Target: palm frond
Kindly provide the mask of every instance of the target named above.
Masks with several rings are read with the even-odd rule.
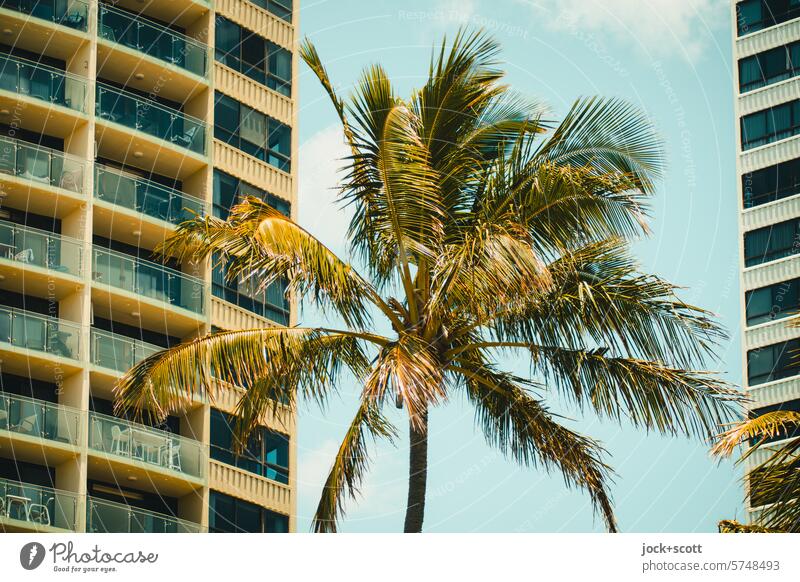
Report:
[[[369,463],[369,457],[367,449],[367,435],[371,436],[375,439],[385,438],[391,441],[397,436],[397,431],[382,415],[379,408],[367,400],[363,400],[341,443],[326,481],[312,523],[312,529],[318,533],[332,533],[337,531],[338,520],[344,515],[346,499],[357,496]]]
[[[784,410],[778,410],[765,413],[738,423],[720,435],[712,450],[712,454],[724,457],[730,456],[738,446],[745,444],[752,440],[755,444],[755,448],[765,441],[790,432],[800,426],[800,412]]]
[[[632,176],[637,187],[647,194],[653,194],[655,181],[660,178],[664,163],[661,143],[650,121],[642,111],[621,99],[592,97],[576,101],[561,123],[547,140],[543,142],[535,157],[561,165],[590,166],[602,174],[619,173]]]
[[[488,443],[524,466],[534,466],[540,462],[547,471],[557,467],[561,472],[567,486],[576,486],[588,492],[596,511],[603,519],[609,532],[617,532],[617,526],[611,497],[608,491],[613,470],[600,459],[605,451],[596,441],[581,435],[559,424],[543,404],[522,387],[521,380],[507,374],[497,372],[487,365],[476,366],[474,362],[463,362],[463,367],[451,365],[450,370],[459,376],[466,388],[468,397],[476,409],[476,417],[482,428]]]

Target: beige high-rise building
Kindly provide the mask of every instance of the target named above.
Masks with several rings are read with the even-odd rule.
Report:
[[[779,409],[800,411],[800,331],[797,316],[800,311],[800,0],[747,0],[732,2],[734,73],[736,113],[738,203],[740,207],[742,308],[743,333],[742,337],[745,389],[751,399],[750,414],[757,415]],[[748,480],[747,517],[757,522],[760,508],[771,501],[759,493],[755,480]],[[745,467],[747,473],[768,458],[769,450],[767,446],[748,458]],[[788,430],[772,439],[776,445],[797,431]]]
[[[216,400],[198,399],[156,427],[113,416],[112,386],[124,371],[150,353],[211,330],[294,324],[295,312],[279,284],[257,294],[245,284],[229,283],[218,269],[171,260],[156,262],[151,251],[191,212],[225,217],[239,195],[258,195],[286,214],[296,214],[297,0],[0,0],[0,530],[104,532],[294,531],[296,498],[295,418],[288,408],[277,418],[266,418],[242,455],[233,455],[228,413],[233,412],[241,389],[221,385]]]

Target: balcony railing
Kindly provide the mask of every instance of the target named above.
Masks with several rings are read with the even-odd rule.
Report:
[[[169,432],[153,428],[119,418],[108,416],[94,412],[89,412],[89,447],[92,449],[196,478],[205,479],[208,461],[208,448],[198,441]]]
[[[86,80],[61,70],[7,54],[0,53],[0,89],[66,107],[79,112],[85,112],[86,90]]]
[[[98,82],[96,112],[98,117],[140,131],[203,155],[206,153],[206,125],[203,121],[134,94]]]
[[[19,12],[30,16],[59,24],[81,31],[87,31],[88,15],[88,2],[80,0],[0,0],[0,7]]]
[[[27,142],[0,136],[0,173],[14,176],[42,184],[62,188],[79,194],[83,193],[84,161],[59,151],[35,145]]]
[[[74,445],[78,443],[80,424],[80,411],[71,408],[49,402],[8,393],[0,392],[0,429],[15,433],[22,434],[53,441]]]
[[[205,283],[200,279],[162,265],[104,248],[95,246],[93,253],[93,280],[97,282],[161,301],[200,314],[205,313],[207,291]]]
[[[81,241],[46,231],[32,228],[5,221],[0,221],[0,258],[18,262],[78,276],[82,275],[83,270],[82,251],[83,250]]]
[[[87,532],[92,533],[198,533],[203,530],[199,524],[179,519],[175,517],[92,497],[87,497]]]
[[[101,367],[120,372],[126,371],[147,357],[164,349],[158,346],[129,338],[121,335],[93,328],[91,332],[91,355],[92,363]]]
[[[195,215],[204,215],[208,213],[206,202],[179,191],[145,179],[131,176],[105,166],[96,166],[95,191],[95,198],[174,224],[178,224],[191,218]]]
[[[0,479],[0,522],[13,523],[24,522],[35,528],[46,526],[75,531],[77,526],[78,504],[78,495],[74,493],[36,485],[3,479]]]
[[[149,21],[138,15],[134,15],[106,4],[99,4],[99,37],[128,47],[140,52],[184,69],[204,78],[207,73],[207,46],[202,43],[159,24]]]
[[[17,309],[0,306],[0,342],[27,349],[56,355],[72,359],[80,359],[80,325],[78,324]]]

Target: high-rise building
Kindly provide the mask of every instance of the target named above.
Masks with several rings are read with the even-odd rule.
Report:
[[[228,419],[242,393],[239,387],[219,386],[214,401],[200,397],[156,427],[114,416],[112,387],[123,372],[148,354],[210,330],[294,324],[295,312],[280,283],[259,292],[245,283],[231,283],[212,265],[156,259],[151,251],[192,212],[224,217],[240,195],[257,195],[288,215],[296,213],[297,0],[0,0],[0,530],[106,532],[293,531],[296,499],[295,419],[289,408],[264,419],[243,453],[235,456]]]
[[[800,332],[797,316],[800,311],[800,0],[746,0],[733,3],[734,67],[738,195],[740,208],[742,308],[743,333],[742,337],[745,390],[751,399],[750,414],[757,415],[779,409],[800,410]],[[758,520],[759,508],[770,501],[748,485],[748,512],[751,520]],[[768,458],[769,451],[762,449],[748,459],[745,468],[746,473]],[[772,440],[780,441],[785,435]]]

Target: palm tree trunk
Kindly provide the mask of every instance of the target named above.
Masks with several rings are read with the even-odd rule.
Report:
[[[428,422],[428,413],[427,408],[421,413],[422,421],[421,426],[417,427],[410,421],[410,443],[409,484],[407,505],[404,528],[404,533],[421,533],[423,524],[425,505],[427,476]]]

